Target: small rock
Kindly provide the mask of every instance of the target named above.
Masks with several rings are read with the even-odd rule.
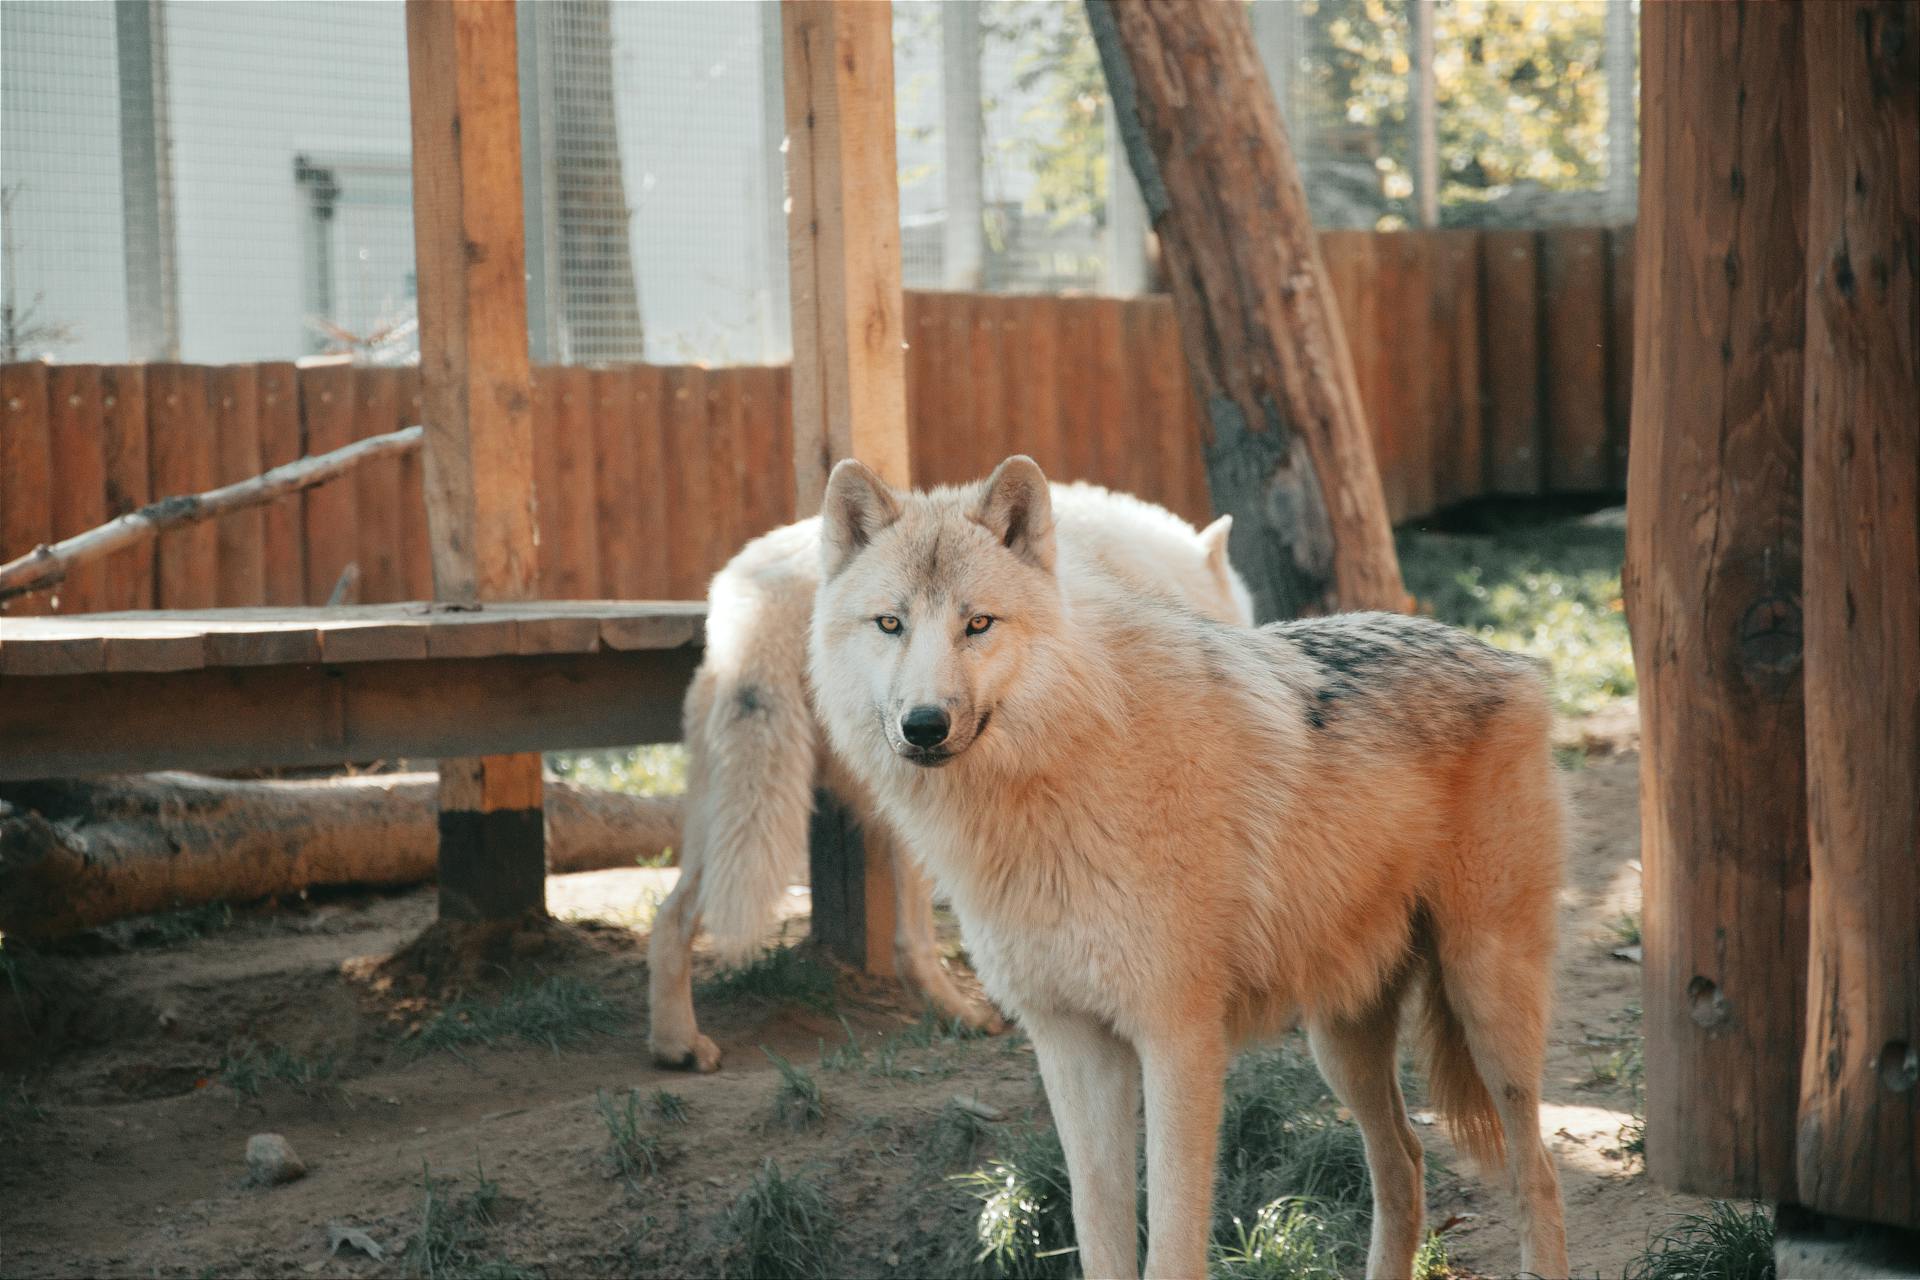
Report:
[[[246,1162],[250,1176],[258,1185],[269,1186],[284,1184],[302,1178],[307,1171],[306,1166],[286,1139],[279,1134],[254,1134],[248,1141],[246,1148]]]
[[[384,1258],[384,1249],[363,1230],[331,1222],[327,1228],[329,1243],[329,1257],[335,1256],[343,1245],[358,1250],[378,1262]]]
[[[969,1095],[955,1095],[951,1101],[956,1108],[986,1122],[995,1122],[1005,1119],[1004,1112]]]

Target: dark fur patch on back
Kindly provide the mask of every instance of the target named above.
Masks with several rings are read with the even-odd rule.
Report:
[[[763,692],[758,685],[748,684],[742,686],[734,697],[737,716],[742,719],[763,713],[767,708]]]

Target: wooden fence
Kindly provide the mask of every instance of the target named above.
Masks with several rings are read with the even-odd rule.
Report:
[[[1481,495],[1620,490],[1624,483],[1631,337],[1632,230],[1570,229],[1539,232],[1324,233],[1321,244],[1351,339],[1391,513],[1402,521]],[[789,372],[785,367],[542,367],[535,372],[541,591],[548,598],[696,598],[709,575],[748,539],[793,518]],[[1123,487],[1203,521],[1208,508],[1200,430],[1169,299],[910,293],[905,304],[915,477],[928,484],[977,478],[1008,452],[1030,452],[1051,475]],[[419,419],[417,370],[271,363],[235,366],[14,364],[0,367],[0,561],[160,496],[198,491]],[[127,550],[77,574],[57,592],[11,601],[13,613],[325,603],[347,565],[358,565],[361,602],[425,598],[432,592],[418,458],[370,463],[348,479]]]

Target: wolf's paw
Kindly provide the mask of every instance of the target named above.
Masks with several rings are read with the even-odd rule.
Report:
[[[650,1050],[654,1063],[661,1068],[709,1073],[717,1071],[721,1064],[721,1052],[715,1042],[707,1036],[695,1033],[690,1045],[674,1045],[650,1044]]]
[[[958,1009],[949,1011],[949,1016],[975,1031],[987,1035],[998,1035],[1006,1031],[1006,1022],[997,1009],[985,1001],[965,1000]]]

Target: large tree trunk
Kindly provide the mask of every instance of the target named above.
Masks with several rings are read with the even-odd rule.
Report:
[[[438,839],[435,774],[377,775],[309,781],[231,781],[178,772],[89,780],[8,784],[0,789],[0,931],[21,936],[55,935],[125,917],[224,900],[244,901],[322,887],[411,885],[434,879]],[[550,782],[546,786],[547,871],[553,873],[633,866],[679,844],[679,803]]]
[[[1319,253],[1299,173],[1257,54],[1243,4],[1150,4],[1142,0],[1088,0],[1088,14],[1104,67],[1119,129],[1162,246],[1186,355],[1207,425],[1206,461],[1214,508],[1235,517],[1230,552],[1251,585],[1263,620],[1347,608],[1401,609],[1407,603],[1347,340]]]
[[[1807,133],[1800,77],[1801,8],[1790,5],[1649,4],[1643,9],[1644,137],[1635,288],[1638,305],[1625,586],[1641,692],[1648,1166],[1662,1182],[1703,1195],[1794,1199],[1793,1139],[1804,988],[1807,886],[1800,603],[1801,423]]]
[[[1811,165],[1807,244],[1806,459],[1806,739],[1812,884],[1806,1040],[1800,1083],[1798,1199],[1828,1213],[1904,1227],[1920,1226],[1920,799],[1920,795],[1920,369],[1920,2],[1830,1],[1804,10]]]

